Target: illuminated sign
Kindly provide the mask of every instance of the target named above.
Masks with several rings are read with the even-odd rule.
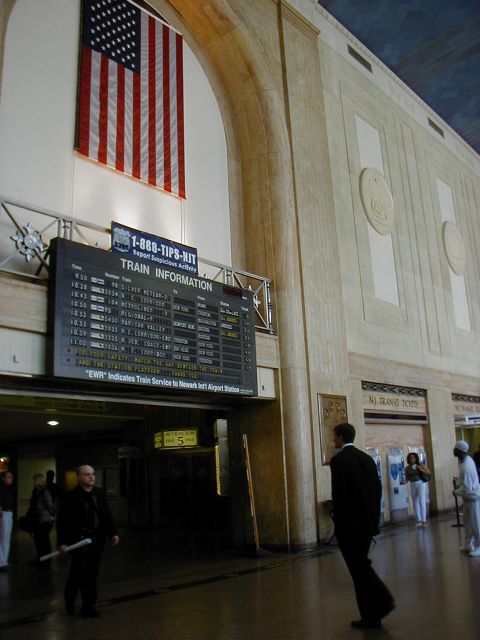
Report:
[[[50,244],[49,297],[50,373],[55,376],[100,382],[139,385],[179,391],[196,391],[253,396],[257,395],[253,292],[165,268],[66,240],[58,238]]]
[[[190,447],[198,445],[198,431],[195,427],[194,429],[166,430],[154,434],[154,448],[167,448]]]

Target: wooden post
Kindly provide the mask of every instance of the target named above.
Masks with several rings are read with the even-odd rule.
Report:
[[[249,495],[250,508],[251,512],[255,541],[255,545],[257,554],[259,554],[260,550],[258,531],[255,507],[254,495],[250,461],[249,454],[247,434],[243,434],[243,443],[244,457],[246,470]]]

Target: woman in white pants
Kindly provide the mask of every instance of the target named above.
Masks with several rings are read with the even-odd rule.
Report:
[[[0,571],[7,571],[10,567],[8,560],[10,551],[10,543],[13,521],[14,497],[13,476],[10,471],[6,471],[3,475],[0,481]]]
[[[427,492],[427,487],[428,481],[423,480],[421,476],[428,479],[430,476],[430,470],[424,465],[420,463],[418,454],[413,452],[408,454],[407,459],[407,465],[405,469],[406,479],[410,484],[410,490],[417,526],[426,526],[427,516],[427,508],[426,504]]]

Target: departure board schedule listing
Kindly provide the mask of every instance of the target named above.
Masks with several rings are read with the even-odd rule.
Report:
[[[223,284],[63,239],[57,238],[51,244],[51,258],[49,274],[49,293],[50,299],[49,334],[51,338],[49,353],[50,373],[55,376],[109,383],[121,383],[181,391],[194,391],[252,396],[257,395],[253,293],[249,291],[227,286]]]

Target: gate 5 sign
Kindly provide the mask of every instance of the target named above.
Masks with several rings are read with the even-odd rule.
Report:
[[[219,283],[58,238],[51,243],[51,262],[49,272],[49,297],[50,372],[55,376],[113,383],[123,383],[183,391],[196,391],[253,396],[257,395],[253,293],[249,291],[227,286]]]
[[[182,430],[165,430],[154,434],[154,447],[156,448],[189,447],[198,445],[198,429],[184,429]]]

